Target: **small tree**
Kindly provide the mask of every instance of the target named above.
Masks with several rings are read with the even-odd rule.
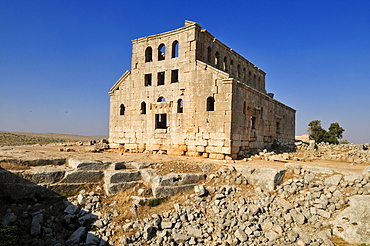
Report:
[[[331,123],[330,128],[329,126],[329,131],[327,131],[321,127],[321,121],[319,120],[313,120],[308,124],[309,128],[308,127],[309,138],[316,141],[317,143],[326,142],[330,143],[337,144],[339,143],[338,139],[341,139],[343,136],[344,128],[340,127],[339,123]]]

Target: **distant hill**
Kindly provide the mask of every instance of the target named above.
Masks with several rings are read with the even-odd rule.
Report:
[[[71,141],[81,141],[98,140],[109,137],[105,136],[84,136],[68,134],[52,133],[41,133],[19,132],[14,132],[0,131],[0,146],[8,146],[25,145],[38,144],[61,143]]]

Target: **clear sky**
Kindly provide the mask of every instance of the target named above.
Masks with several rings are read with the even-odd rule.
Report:
[[[179,28],[184,25],[184,20],[196,21],[221,41],[266,72],[266,91],[274,93],[276,99],[296,109],[296,135],[306,134],[309,121],[317,119],[322,121],[322,125],[326,130],[332,122],[337,122],[345,129],[344,138],[354,143],[365,143],[370,141],[370,0],[311,0],[211,1],[146,1],[44,0],[0,0],[0,130],[65,133],[85,135],[107,135],[109,115],[109,89],[124,72],[130,69],[131,49],[131,40]]]

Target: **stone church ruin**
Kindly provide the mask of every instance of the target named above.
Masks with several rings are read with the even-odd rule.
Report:
[[[110,123],[109,140],[111,148],[120,148],[128,152],[157,152],[175,155],[200,156],[218,159],[234,159],[246,155],[250,150],[268,148],[276,141],[290,143],[294,142],[295,130],[295,110],[274,99],[272,93],[267,93],[265,87],[265,77],[266,73],[217,39],[210,33],[195,22],[185,21],[185,26],[176,30],[132,40],[132,69],[124,73],[110,90]]]

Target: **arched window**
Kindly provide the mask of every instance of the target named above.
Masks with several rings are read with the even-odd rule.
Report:
[[[220,64],[221,66],[220,62],[221,64],[219,52],[216,52],[215,55],[215,62],[214,62],[217,68],[220,69]]]
[[[247,111],[246,102],[245,100],[243,103],[243,114],[246,114]]]
[[[250,85],[251,83],[252,77],[251,76],[251,72],[249,70],[248,77],[248,81]]]
[[[166,59],[165,58],[166,48],[164,44],[160,44],[158,47],[158,61]]]
[[[237,77],[240,78],[241,77],[240,70],[240,64],[238,64],[237,67]]]
[[[253,86],[257,85],[256,84],[256,75],[254,75],[253,78]]]
[[[177,113],[183,113],[183,100],[182,99],[178,99],[177,104]]]
[[[125,113],[125,108],[124,104],[121,104],[120,107],[120,115],[124,115]]]
[[[145,51],[145,62],[152,62],[152,49],[151,47],[147,47]]]
[[[228,70],[227,58],[225,55],[223,62],[223,69],[226,73]]]
[[[246,73],[246,68],[243,68],[243,78],[245,82],[247,76]]]
[[[145,102],[141,102],[141,114],[146,114],[146,103]]]
[[[178,57],[178,49],[179,43],[177,40],[173,42],[172,45],[172,56],[170,57],[174,58]]]
[[[208,97],[207,100],[207,111],[214,111],[215,106],[214,108],[214,106],[215,102],[214,97]]]
[[[166,102],[166,99],[165,98],[161,96],[161,98],[160,96],[157,100],[157,102]]]
[[[258,77],[258,79],[256,87],[259,88],[260,86],[260,77]]]
[[[230,62],[230,67],[229,72],[230,74],[234,74],[234,62],[232,59]]]

